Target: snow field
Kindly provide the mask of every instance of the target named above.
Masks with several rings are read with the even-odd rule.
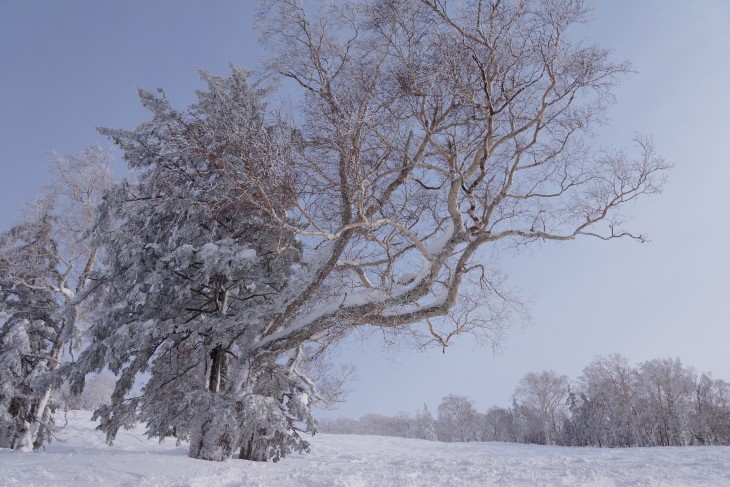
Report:
[[[346,435],[318,435],[311,439],[313,453],[306,455],[293,455],[276,464],[251,462],[233,459],[221,463],[190,459],[187,455],[187,445],[146,439],[143,426],[120,432],[113,447],[106,446],[102,432],[95,430],[88,411],[75,411],[68,414],[69,424],[45,450],[35,454],[0,449],[0,486],[177,486],[206,487],[229,486],[337,486],[342,487],[379,486],[628,486],[642,487],[659,486],[716,487],[730,486],[730,447],[679,447],[612,449],[556,447],[500,443],[446,443],[389,437]]]

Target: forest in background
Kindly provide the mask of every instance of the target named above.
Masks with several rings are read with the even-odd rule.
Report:
[[[583,371],[582,375],[573,381],[552,371],[528,374],[521,379],[515,390],[511,407],[492,407],[484,413],[479,412],[470,398],[459,395],[448,395],[443,398],[434,416],[426,405],[413,415],[406,413],[391,416],[367,414],[357,420],[348,418],[324,419],[319,422],[318,430],[325,433],[378,435],[455,442],[489,441],[576,446],[619,447],[717,445],[730,445],[730,384],[707,373],[699,373],[691,367],[684,366],[679,359],[656,359],[640,363],[634,367],[621,355],[613,354],[607,357],[596,357]]]

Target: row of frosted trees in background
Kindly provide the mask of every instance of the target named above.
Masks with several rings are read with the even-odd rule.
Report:
[[[527,374],[519,383],[513,396],[513,404],[510,408],[493,407],[483,414],[477,411],[472,400],[464,396],[450,395],[444,397],[434,418],[426,406],[414,416],[404,413],[392,417],[369,414],[357,420],[343,418],[321,422],[320,430],[335,433],[378,434],[454,442],[491,441],[582,446],[613,447],[703,445],[730,445],[730,384],[707,373],[697,373],[693,368],[683,366],[679,359],[657,359],[630,366],[626,358],[619,355],[597,358],[583,370],[583,374],[574,382],[551,371]]]

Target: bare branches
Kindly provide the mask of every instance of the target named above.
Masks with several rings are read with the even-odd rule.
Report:
[[[623,228],[620,210],[638,197],[659,192],[668,166],[654,154],[650,141],[638,138],[639,157],[631,159],[625,152],[592,154],[581,141],[603,114],[614,82],[630,69],[627,63],[612,63],[606,49],[570,42],[565,33],[571,24],[585,21],[590,11],[582,1],[535,2],[488,1],[463,3],[440,0],[362,1],[355,7],[330,3],[323,12],[310,12],[290,0],[269,0],[261,13],[260,26],[274,53],[270,69],[295,80],[305,89],[300,145],[290,154],[297,176],[297,204],[287,212],[292,224],[273,211],[275,221],[303,237],[306,250],[321,256],[310,263],[303,292],[291,287],[282,298],[283,312],[269,328],[260,346],[279,350],[333,329],[369,325],[398,328],[428,325],[425,336],[444,348],[457,334],[482,332],[492,337],[519,307],[489,308],[495,319],[476,318],[476,300],[469,312],[459,305],[469,296],[462,284],[466,275],[479,272],[478,288],[496,301],[515,303],[489,276],[492,270],[478,263],[479,248],[504,243],[527,245],[538,240],[569,240],[581,236],[645,239]],[[432,320],[448,317],[453,326],[447,331],[437,331]]]

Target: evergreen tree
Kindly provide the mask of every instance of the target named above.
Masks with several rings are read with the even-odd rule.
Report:
[[[431,441],[436,441],[437,437],[434,418],[426,404],[424,404],[423,411],[416,415],[416,422],[418,429],[418,438],[425,439]]]
[[[107,250],[106,273],[108,292],[104,309],[94,322],[92,347],[85,351],[74,374],[74,391],[83,387],[83,374],[107,367],[119,375],[111,405],[102,407],[95,412],[110,443],[120,428],[140,419],[147,423],[149,436],[189,439],[191,457],[222,461],[238,449],[242,458],[257,460],[277,459],[292,451],[307,450],[308,444],[299,437],[299,426],[313,432],[314,423],[308,404],[309,383],[297,373],[298,358],[294,352],[264,353],[255,346],[274,311],[275,298],[286,286],[301,252],[292,234],[282,230],[239,196],[257,191],[284,212],[290,203],[286,152],[291,134],[281,127],[266,125],[262,100],[267,91],[248,83],[246,71],[234,67],[231,78],[221,78],[202,73],[208,89],[198,93],[198,102],[182,113],[172,108],[165,95],[139,91],[142,102],[153,117],[132,131],[102,129],[120,146],[136,178],[119,184],[107,197],[98,220],[99,242]],[[138,396],[128,397],[137,375],[148,372],[150,378]]]

